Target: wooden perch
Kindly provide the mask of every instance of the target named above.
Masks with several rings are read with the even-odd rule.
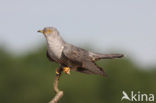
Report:
[[[56,75],[56,77],[54,83],[54,90],[56,94],[55,97],[48,103],[56,103],[61,99],[63,95],[63,91],[60,91],[58,87],[59,78],[60,78],[62,70],[61,66],[58,70],[57,68]]]

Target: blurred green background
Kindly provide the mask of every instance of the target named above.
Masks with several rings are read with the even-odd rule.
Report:
[[[121,103],[122,91],[126,91],[129,95],[131,91],[145,93],[150,94],[148,93],[156,94],[156,84],[155,80],[156,76],[156,67],[150,68],[145,68],[143,69],[134,64],[130,59],[124,58],[123,59],[103,60],[97,62],[100,66],[104,68],[105,71],[108,75],[108,77],[104,77],[95,75],[88,75],[72,71],[70,75],[63,74],[60,80],[59,84],[60,88],[64,91],[64,95],[60,102],[61,103]],[[44,47],[34,51],[30,52],[24,55],[18,56],[14,56],[8,53],[5,49],[1,48],[0,51],[0,103],[48,103],[55,94],[53,91],[53,83],[55,76],[55,71],[58,65],[54,63],[53,64],[49,62],[45,55],[46,53],[46,48]],[[128,102],[130,101],[124,100],[124,103]],[[144,103],[146,102],[141,102]]]

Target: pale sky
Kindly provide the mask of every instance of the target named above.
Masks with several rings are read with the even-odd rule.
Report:
[[[24,52],[39,46],[45,41],[44,37],[36,32],[37,30],[47,26],[52,26],[57,27],[64,39],[69,42],[76,45],[90,44],[91,49],[93,45],[94,50],[101,52],[112,50],[117,50],[121,51],[134,60],[135,60],[142,65],[146,66],[149,65],[154,65],[156,62],[156,0],[0,0],[0,45],[4,46],[10,50],[15,52],[20,53]]]

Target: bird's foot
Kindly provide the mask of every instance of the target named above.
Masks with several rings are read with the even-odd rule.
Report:
[[[59,75],[60,74],[59,69],[56,69],[56,75]]]
[[[66,74],[70,75],[70,67],[64,67],[63,70]]]
[[[62,70],[63,69],[57,68],[56,71],[56,76],[60,77]]]

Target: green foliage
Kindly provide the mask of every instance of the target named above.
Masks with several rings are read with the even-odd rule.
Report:
[[[149,69],[143,70],[133,64],[130,60],[124,59],[117,59],[113,60],[102,60],[96,63],[105,69],[104,70],[108,75],[108,77],[104,77],[95,75],[88,75],[72,71],[70,75],[65,75],[64,73],[60,80],[59,85],[62,90],[64,90],[64,96],[59,103],[121,103],[122,92],[123,90],[128,92],[133,91],[140,91],[144,93],[152,93],[156,94],[156,84],[155,80],[156,76],[156,69]],[[47,103],[55,95],[53,91],[53,83],[55,75],[55,69],[59,66],[55,63],[51,64],[45,56],[46,50],[44,49],[37,52],[34,52],[24,56],[18,57],[13,57],[1,48],[0,53],[0,103]]]

